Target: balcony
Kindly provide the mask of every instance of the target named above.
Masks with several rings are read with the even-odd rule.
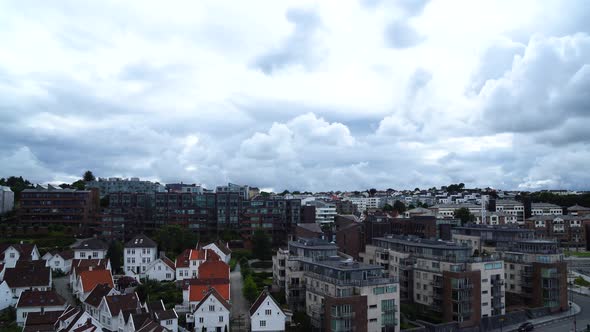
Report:
[[[500,279],[492,279],[491,282],[493,286],[500,286],[504,285],[504,280]]]
[[[474,285],[472,284],[459,284],[461,285],[452,286],[452,289],[457,290],[464,290],[473,289]]]
[[[307,271],[305,275],[311,278],[326,282],[333,285],[342,286],[354,286],[361,287],[368,286],[385,285],[399,283],[399,279],[395,277],[386,277],[370,278],[366,280],[342,280],[318,274],[313,272]]]

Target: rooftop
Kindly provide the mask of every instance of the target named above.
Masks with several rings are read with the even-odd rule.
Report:
[[[143,234],[139,234],[126,243],[124,247],[127,248],[151,248],[156,247],[157,249],[157,243],[145,235]]]
[[[54,291],[33,291],[27,290],[20,295],[16,308],[31,307],[37,307],[44,306],[42,307],[53,306],[62,306],[66,303],[65,299]]]

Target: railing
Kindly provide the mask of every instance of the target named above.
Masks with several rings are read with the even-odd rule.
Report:
[[[308,277],[320,280],[334,285],[343,286],[355,286],[360,287],[377,285],[381,285],[399,283],[399,279],[395,277],[388,277],[370,278],[366,280],[342,280],[318,274],[310,271],[306,271],[305,274]]]

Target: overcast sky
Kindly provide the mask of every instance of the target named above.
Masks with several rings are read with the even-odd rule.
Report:
[[[278,190],[339,190],[432,187],[463,181],[468,186],[531,190],[547,188],[590,189],[590,7],[587,1],[507,1],[439,0],[227,1],[30,1],[1,1],[0,7],[0,176],[21,175],[35,182],[73,182],[88,168],[100,177],[133,176],[165,182],[199,182],[210,188],[227,181]]]

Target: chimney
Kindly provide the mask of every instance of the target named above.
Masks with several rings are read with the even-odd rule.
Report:
[[[89,271],[93,271],[93,266],[91,266],[93,265],[89,266]]]

